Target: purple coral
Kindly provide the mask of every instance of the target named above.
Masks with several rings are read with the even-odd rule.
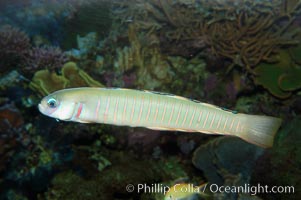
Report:
[[[1,51],[5,51],[4,50],[8,52],[18,53],[26,51],[31,47],[29,38],[25,33],[21,31],[17,28],[15,28],[9,25],[5,25],[0,28],[0,47]]]
[[[21,64],[24,59],[25,59],[26,55],[31,47],[30,40],[28,36],[23,32],[17,28],[13,27],[9,25],[5,25],[0,28],[0,55],[1,59],[0,64],[1,71],[6,71],[10,67],[14,67],[17,65]]]
[[[36,47],[32,48],[31,46],[29,37],[25,33],[14,27],[7,25],[5,25],[0,28],[0,71],[5,72],[11,67],[24,66],[25,71],[35,71],[39,69],[43,69],[47,68],[50,70],[55,70],[61,67],[68,60],[66,55],[62,52],[61,48],[49,46],[41,47]]]
[[[56,70],[62,67],[68,60],[67,56],[66,55],[60,48],[51,46],[46,46],[44,47],[35,47],[30,50],[29,53],[28,57],[26,61],[26,67],[24,67],[28,70],[33,71],[41,69],[45,69],[45,68],[52,71]]]

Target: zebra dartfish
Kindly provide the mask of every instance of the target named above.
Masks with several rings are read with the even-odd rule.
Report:
[[[268,116],[251,115],[238,113],[209,104],[200,102],[182,97],[169,94],[155,92],[116,88],[84,88],[74,88],[57,91],[43,98],[38,107],[41,113],[50,117],[66,121],[72,121],[84,123],[100,123],[129,126],[134,127],[145,127],[150,129],[192,132],[198,132],[210,134],[216,134],[237,136],[248,142],[263,147],[271,147],[273,144],[274,136],[281,124],[282,119]]]

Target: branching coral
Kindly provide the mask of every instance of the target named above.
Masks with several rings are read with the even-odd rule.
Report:
[[[212,52],[216,56],[228,58],[235,64],[246,67],[251,72],[252,72],[251,68],[255,66],[262,61],[271,61],[273,53],[277,53],[281,47],[298,43],[298,41],[294,39],[295,31],[289,29],[291,24],[300,10],[301,1],[296,1],[266,0],[260,1],[242,0],[244,1],[221,0],[215,0],[211,1],[202,1],[201,6],[208,14],[208,21],[203,22],[200,28],[201,33],[208,37],[204,37]]]
[[[41,69],[45,69],[45,68],[51,71],[57,70],[63,66],[63,64],[67,62],[67,56],[62,52],[60,48],[56,47],[48,46],[44,46],[46,47],[37,47],[33,48],[29,51],[28,56],[26,60],[26,63],[25,70],[34,71]]]
[[[31,46],[29,37],[23,32],[18,29],[8,25],[0,27],[0,58],[1,56],[0,65],[0,71],[6,71],[12,67],[20,67],[24,71],[33,71],[46,68],[52,71],[56,70],[62,66],[67,60],[66,55],[62,52],[60,48],[56,47],[49,46],[41,47],[36,47],[32,48]]]
[[[262,61],[271,61],[273,53],[276,53],[281,46],[296,44],[299,42],[293,39],[295,32],[286,32],[293,19],[288,19],[280,26],[277,22],[281,17],[279,18],[270,14],[256,13],[249,15],[243,12],[236,15],[235,20],[218,21],[211,24],[204,24],[200,30],[203,34],[209,36],[205,38],[207,43],[210,47],[213,54],[231,59],[232,62],[240,66],[245,66],[249,69],[255,66]]]
[[[291,30],[290,26],[298,13],[300,13],[301,1],[263,0],[248,0],[238,1],[228,0],[196,1],[195,4],[183,3],[182,1],[162,0],[153,0],[149,1],[135,0],[136,4],[127,10],[126,21],[129,17],[138,30],[146,30],[148,34],[156,33],[162,44],[161,48],[165,46],[164,42],[168,41],[169,45],[174,45],[169,42],[181,44],[177,45],[178,49],[178,56],[182,50],[180,46],[188,48],[187,41],[194,49],[193,53],[202,50],[206,44],[209,49],[211,54],[218,57],[227,58],[234,64],[245,67],[252,74],[252,68],[262,61],[271,61],[272,57],[281,47],[289,45],[295,44],[299,41],[294,40],[295,31]]]
[[[17,53],[23,53],[31,46],[30,43],[28,36],[23,32],[17,28],[7,25],[0,27],[0,46],[2,51],[6,50],[9,54],[10,52]]]
[[[0,71],[6,71],[11,67],[15,67],[21,63],[25,58],[31,46],[29,38],[26,34],[17,28],[7,25],[0,27],[0,58],[1,56],[0,63]]]

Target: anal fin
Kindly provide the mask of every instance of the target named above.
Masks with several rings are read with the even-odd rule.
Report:
[[[172,128],[162,127],[148,127],[146,128],[154,130],[169,131],[174,131],[189,132],[197,132],[195,130],[183,129]]]

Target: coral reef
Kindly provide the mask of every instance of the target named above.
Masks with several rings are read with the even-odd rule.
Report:
[[[202,77],[206,77],[205,68],[205,62],[200,57],[196,56],[189,60],[187,60],[179,56],[168,56],[161,53],[158,45],[149,45],[145,42],[147,37],[144,33],[138,34],[138,33],[134,25],[129,27],[128,34],[128,39],[130,43],[130,46],[126,46],[122,48],[117,48],[116,52],[116,56],[114,60],[114,66],[115,74],[117,74],[117,80],[129,80],[128,77],[133,77],[130,84],[137,88],[141,88],[153,90],[162,90],[160,91],[168,90],[175,93],[179,91],[185,91],[186,93],[181,95],[191,96],[193,90],[199,89],[198,92],[202,91],[200,82],[202,81]],[[124,86],[125,83],[115,83],[120,87]],[[189,77],[189,80],[185,80],[185,77]]]
[[[161,42],[161,51],[167,51],[173,55],[181,55],[187,57],[193,55],[205,46],[203,36],[199,34],[197,28],[199,24],[203,19],[203,16],[199,14],[193,5],[190,5],[184,1],[156,0],[149,1],[137,0],[122,2],[116,2],[116,16],[123,16],[117,21],[121,21],[121,24],[127,23],[129,19],[137,30],[146,32],[151,43]]]
[[[128,71],[134,70],[137,78],[136,85],[138,88],[142,88],[142,87],[153,90],[160,86],[171,82],[172,74],[170,67],[167,61],[160,53],[159,48],[149,48],[142,46],[139,36],[136,31],[134,26],[130,26],[128,34],[129,39],[130,43],[130,47],[119,48],[115,51],[117,55],[114,64],[114,68],[120,73],[124,73]]]
[[[178,56],[167,56],[167,62],[169,63],[172,73],[172,80],[170,84],[166,90],[176,94],[181,94],[181,96],[185,96],[194,99],[201,99],[204,95],[204,81],[209,74],[206,70],[206,64],[204,60],[199,56],[192,57],[191,59],[186,59],[182,57]]]
[[[75,63],[71,62],[68,62],[63,66],[61,71],[62,75],[58,75],[56,72],[52,72],[48,70],[41,70],[35,73],[34,77],[29,85],[33,90],[38,91],[41,95],[46,95],[54,91],[66,88],[77,87],[82,87],[86,86],[91,87],[104,87],[102,84],[96,81],[86,73],[82,70],[77,67]]]
[[[35,47],[29,50],[28,55],[25,61],[25,65],[24,70],[27,71],[32,71],[32,72],[43,69],[46,69],[50,71],[56,71],[62,67],[64,63],[66,63],[68,60],[67,56],[65,55],[59,47],[47,46],[43,46],[45,47]]]
[[[296,2],[296,4],[288,10],[282,10],[287,7],[280,0],[270,1],[251,1],[247,0],[232,4],[226,1],[222,3],[218,1],[203,2],[204,7],[212,9],[210,23],[204,23],[200,30],[206,35],[206,43],[208,43],[213,54],[231,59],[234,64],[244,67],[250,72],[252,72],[251,68],[263,61],[272,61],[273,57],[281,47],[297,44],[298,40],[294,39],[296,32],[291,27],[292,22],[300,11],[300,2]]]
[[[0,65],[0,72],[6,72],[13,67],[17,67],[21,65],[21,64],[25,59],[27,55],[29,50],[31,47],[30,40],[26,33],[15,27],[9,25],[5,25],[0,27],[0,58],[1,56]]]
[[[51,46],[37,47],[32,47],[29,37],[23,32],[18,29],[8,25],[6,25],[1,27],[0,32],[0,54],[1,58],[0,65],[0,72],[7,72],[9,69],[14,67],[19,68],[18,70],[26,74],[32,73],[36,70],[42,69],[46,68],[52,71],[59,69],[63,64],[67,62],[67,58],[60,48]]]
[[[188,51],[182,47],[190,47],[196,49],[189,54],[192,55],[206,47],[210,55],[230,59],[233,64],[238,65],[245,68],[248,72],[252,73],[252,68],[262,61],[271,61],[273,56],[280,49],[289,45],[297,44],[299,42],[293,37],[297,34],[295,30],[290,27],[297,14],[300,13],[300,2],[284,3],[280,0],[270,1],[252,1],[248,0],[235,3],[226,1],[222,2],[218,1],[201,1],[193,5],[184,3],[180,1],[175,2],[168,0],[154,0],[147,2],[139,0],[135,0],[135,6],[126,5],[122,4],[122,8],[126,7],[126,13],[122,16],[125,21],[124,15],[130,16],[137,30],[146,30],[149,35],[155,33],[160,40],[161,46],[164,47],[164,43],[168,40],[168,46],[173,43],[177,43],[182,48],[177,50],[180,51]],[[179,52],[178,55],[183,55]]]
[[[113,152],[109,153],[111,158],[114,162],[113,165],[103,170],[101,173],[95,174],[91,177],[86,178],[82,177],[74,172],[68,171],[58,174],[53,178],[52,183],[48,191],[38,197],[39,200],[46,199],[50,200],[61,199],[75,199],[73,200],[82,199],[113,199],[117,196],[126,196],[129,198],[138,198],[145,192],[139,192],[136,190],[131,193],[126,191],[126,187],[129,183],[136,185],[143,183],[149,185],[165,180],[174,179],[180,177],[187,176],[175,158],[169,158],[165,161],[157,161],[146,159],[137,159],[132,153],[118,152]]]
[[[203,84],[204,101],[208,101],[216,105],[221,105],[224,107],[232,108],[241,97],[240,97],[243,93],[252,92],[254,89],[253,82],[247,77],[241,75],[240,71],[237,71],[237,69],[233,69],[232,73],[226,75],[220,74],[223,72],[219,72],[211,73],[207,72],[207,76],[204,77]],[[224,97],[227,96],[227,98]]]
[[[7,105],[2,105],[0,108],[0,142],[1,146],[0,151],[0,172],[2,172],[6,167],[7,163],[15,153],[16,149],[16,146],[19,144],[18,140],[24,133],[23,127],[22,127],[24,123],[24,120],[19,110],[12,104],[5,104]]]
[[[31,197],[30,193],[38,193],[45,190],[49,181],[51,175],[57,166],[68,161],[70,158],[69,152],[65,150],[64,153],[61,152],[57,149],[53,148],[49,142],[45,140],[45,137],[38,135],[34,129],[30,129],[32,130],[28,130],[29,134],[27,140],[27,145],[18,145],[15,152],[13,157],[11,157],[7,166],[6,167],[7,170],[3,173],[3,177],[6,181],[11,183],[9,187],[4,186],[5,182],[0,184],[1,186],[1,194],[0,198],[2,198],[9,195],[10,192],[15,191],[21,191],[24,195],[30,199]],[[26,191],[17,189],[18,187],[22,188],[26,188]]]
[[[129,25],[128,30],[122,34],[127,33],[126,37],[127,43],[126,45],[116,45],[116,41],[112,37],[108,38],[104,41],[99,41],[98,36],[95,32],[92,32],[83,37],[77,36],[77,44],[78,48],[67,52],[70,59],[78,63],[81,68],[91,73],[100,78],[100,80],[105,80],[107,86],[120,87],[128,87],[141,88],[153,90],[169,90],[172,92],[182,91],[181,87],[183,87],[186,81],[181,79],[189,74],[191,75],[191,69],[195,72],[192,80],[190,79],[188,86],[184,87],[188,88],[187,95],[191,96],[192,91],[195,86],[194,84],[198,85],[199,91],[201,91],[201,76],[205,76],[205,62],[198,56],[193,57],[193,59],[187,61],[183,58],[174,56],[175,57],[168,56],[161,53],[159,42],[156,38],[153,38],[142,32],[139,33],[139,30],[135,24]],[[168,89],[162,87],[170,85]],[[110,55],[114,53],[115,51],[115,56]],[[114,66],[112,71],[112,65]],[[104,52],[107,54],[102,54]]]
[[[179,181],[197,184],[206,181],[223,186],[240,186],[245,184],[294,185],[297,191],[295,196],[264,194],[259,195],[218,193],[213,195],[215,199],[256,199],[293,198],[300,194],[300,149],[298,131],[300,127],[301,49],[300,18],[301,0],[197,0],[132,0],[126,1],[72,0],[62,1],[17,0],[7,5],[0,1],[0,23],[14,25],[0,27],[0,125],[0,199],[140,199],[164,199],[163,193],[126,192],[126,184],[159,184],[171,186]],[[198,133],[170,132],[166,134],[149,129],[107,125],[59,122],[41,115],[36,107],[41,97],[57,90],[73,87],[105,87],[100,83],[105,83],[106,87],[123,87],[161,91],[203,101],[247,113],[278,116],[284,119],[284,126],[275,140],[274,148],[264,150],[233,137],[217,137]]]

